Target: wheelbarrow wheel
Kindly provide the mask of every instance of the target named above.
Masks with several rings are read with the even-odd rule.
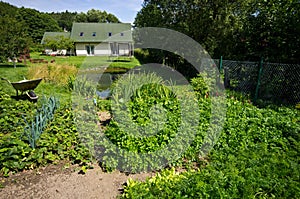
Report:
[[[32,90],[26,93],[29,98],[33,100],[38,98],[38,97]]]

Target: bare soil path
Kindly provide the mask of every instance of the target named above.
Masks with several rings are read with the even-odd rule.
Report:
[[[27,171],[18,173],[7,178],[0,178],[0,183],[6,187],[0,189],[0,198],[7,199],[25,199],[31,198],[35,199],[39,198],[46,199],[61,199],[59,198],[68,199],[106,199],[115,198],[122,193],[123,185],[130,178],[139,180],[143,180],[156,174],[150,173],[132,174],[128,175],[115,171],[111,173],[103,172],[101,168],[97,165],[93,165],[95,169],[90,169],[84,174],[78,174],[78,166],[72,166],[68,168],[64,168],[65,164],[62,163],[58,165],[52,165],[36,170]]]

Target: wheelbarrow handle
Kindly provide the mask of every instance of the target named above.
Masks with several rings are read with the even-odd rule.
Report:
[[[12,83],[7,79],[2,77],[0,77],[2,81],[3,80],[6,81],[10,84]]]

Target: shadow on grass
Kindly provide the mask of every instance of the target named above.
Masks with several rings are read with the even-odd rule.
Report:
[[[9,64],[5,63],[6,64],[1,63],[0,66],[0,68],[14,68],[13,64]],[[26,67],[26,65],[22,64],[16,64],[17,69],[19,67]]]
[[[113,62],[131,62],[131,60],[113,60]]]
[[[37,99],[33,99],[29,98],[26,94],[21,94],[23,95],[17,95],[19,96],[13,95],[12,94],[11,98],[17,100],[17,101],[22,100],[26,100],[36,103],[38,101],[38,97]]]

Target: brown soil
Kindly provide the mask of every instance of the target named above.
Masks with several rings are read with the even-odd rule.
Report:
[[[97,165],[93,165],[94,169],[87,170],[86,174],[79,174],[80,167],[76,166],[71,166],[67,169],[65,163],[61,163],[57,165],[52,165],[34,170],[21,172],[6,178],[0,178],[0,183],[5,187],[0,189],[0,198],[6,199],[15,198],[26,199],[30,198],[57,199],[61,198],[66,199],[80,199],[82,198],[87,199],[96,198],[98,199],[115,198],[122,193],[124,183],[130,178],[138,180],[143,180],[156,174],[152,173],[132,174],[128,175],[115,171],[111,173],[103,172],[101,168]]]

